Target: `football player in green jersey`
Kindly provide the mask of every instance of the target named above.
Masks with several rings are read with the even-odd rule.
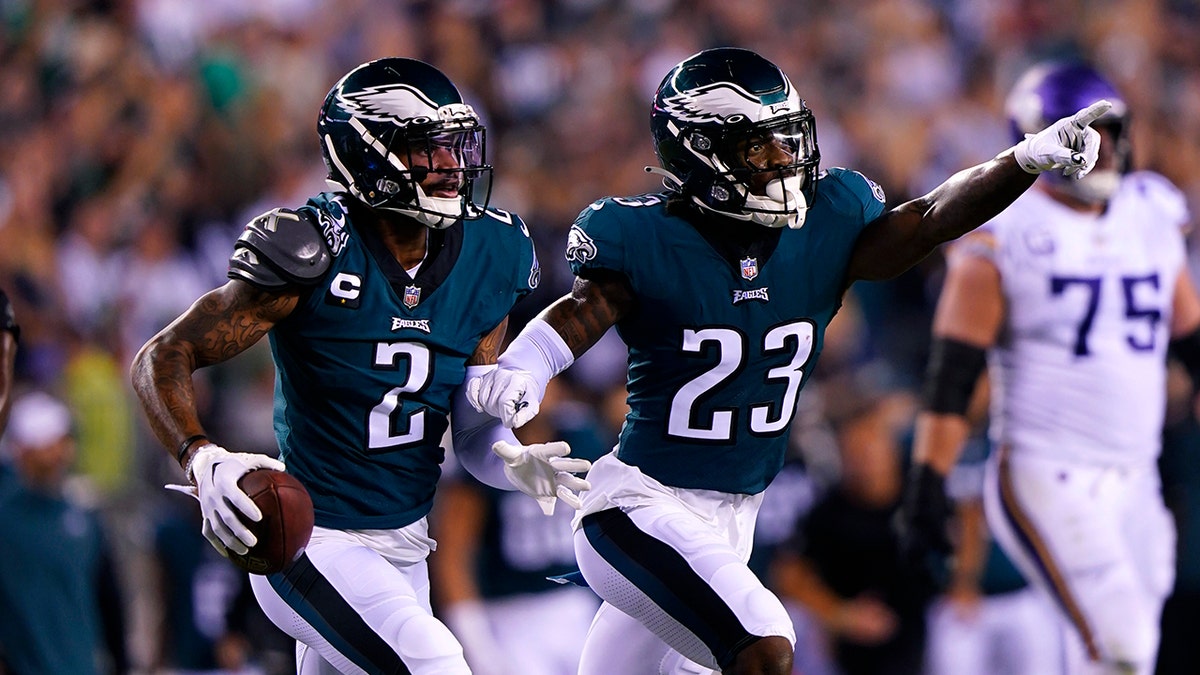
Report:
[[[297,669],[303,675],[332,672],[470,673],[458,642],[431,613],[426,558],[434,546],[426,523],[444,455],[440,440],[451,426],[456,455],[476,477],[492,486],[529,493],[548,514],[558,498],[577,507],[588,461],[565,456],[570,449],[562,442],[523,446],[494,418],[472,409],[462,392],[465,379],[493,370],[512,304],[537,286],[540,271],[527,227],[516,215],[486,206],[492,168],[486,164],[481,120],[446,76],[426,63],[400,57],[363,63],[330,90],[318,117],[318,132],[332,190],[310,198],[303,207],[273,209],[249,223],[235,245],[227,284],[208,293],[146,344],[132,362],[132,379],[157,438],[175,453],[201,505],[204,533],[219,551],[244,552],[257,541],[242,520],[258,521],[262,514],[236,482],[254,468],[284,469],[304,483],[313,500],[316,526],[306,550],[279,574],[251,577],[256,598],[275,624],[298,640]],[[276,370],[274,423],[282,462],[260,454],[229,452],[212,442],[197,413],[192,372],[240,353],[268,335]]]
[[[577,278],[571,292],[534,319],[500,357],[499,368],[467,384],[470,402],[515,428],[537,413],[545,384],[614,326],[628,346],[628,413],[616,452],[597,461],[588,475],[592,487],[575,522],[576,555],[585,580],[604,599],[583,652],[581,675],[675,672],[689,661],[727,673],[783,675],[791,670],[794,633],[783,606],[746,566],[762,491],[781,468],[797,397],[822,349],[825,329],[855,279],[888,279],[911,267],[941,244],[982,224],[1030,187],[1041,171],[1060,169],[1068,176],[1084,176],[1096,161],[1100,136],[1087,126],[1108,108],[1103,101],[1028,137],[988,162],[959,172],[928,194],[886,211],[881,188],[857,172],[837,168],[821,171],[813,116],[780,68],[747,49],[716,48],[688,57],[667,74],[654,97],[651,128],[666,192],[638,197],[602,199],[585,208],[571,229],[566,255]]]

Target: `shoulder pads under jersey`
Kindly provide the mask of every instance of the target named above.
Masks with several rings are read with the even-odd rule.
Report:
[[[260,288],[275,289],[291,285],[311,286],[328,270],[332,257],[319,225],[311,211],[277,208],[260,215],[248,223],[236,243],[230,262],[228,276],[246,281]]]

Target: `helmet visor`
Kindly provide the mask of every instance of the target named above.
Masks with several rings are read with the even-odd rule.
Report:
[[[817,152],[817,140],[811,112],[804,111],[738,129],[727,130],[718,155],[733,176],[744,183],[759,183],[754,178],[756,174],[771,173],[773,178],[789,178],[793,175],[802,174],[810,167],[815,166],[820,157]]]
[[[741,128],[732,127],[726,130],[718,155],[719,160],[728,167],[728,175],[748,188],[751,194],[764,194],[765,187],[772,180],[801,176],[806,192],[810,190],[811,174],[820,161],[812,113],[805,110]]]
[[[425,130],[400,127],[374,136],[363,126],[363,139],[371,149],[364,158],[364,178],[374,177],[374,183],[361,186],[365,201],[376,208],[410,209],[419,212],[427,212],[426,197],[459,200],[463,217],[470,219],[482,216],[490,193],[491,167],[486,164],[485,129],[477,124],[448,130],[434,126]]]
[[[752,171],[777,170],[783,168],[796,169],[807,164],[816,156],[816,145],[810,118],[786,121],[779,123],[757,125],[743,132],[735,132],[727,135],[727,159],[731,168],[746,168]]]

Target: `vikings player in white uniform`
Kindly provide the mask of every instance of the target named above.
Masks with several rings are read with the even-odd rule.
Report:
[[[914,478],[904,507],[914,528],[937,528],[941,479],[955,462],[968,432],[964,406],[985,364],[992,381],[990,436],[997,449],[989,460],[984,497],[988,522],[1001,546],[1032,582],[1050,594],[1070,627],[1071,673],[1152,673],[1155,664],[1161,607],[1173,584],[1174,525],[1163,503],[1156,463],[1164,417],[1168,344],[1196,377],[1200,346],[1200,300],[1186,268],[1182,228],[1189,220],[1182,194],[1160,174],[1128,171],[1127,109],[1121,96],[1097,71],[1082,63],[1054,62],[1037,65],[1022,77],[1009,97],[1008,110],[1018,134],[1039,131],[1062,108],[1108,99],[1114,107],[1094,124],[1104,138],[1096,169],[1081,181],[1068,183],[1047,176],[999,216],[955,245],[933,323],[934,342],[926,385],[926,407],[917,420]]]

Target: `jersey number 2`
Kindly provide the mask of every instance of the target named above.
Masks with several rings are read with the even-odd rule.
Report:
[[[422,391],[429,383],[431,376],[431,358],[429,348],[421,343],[377,343],[373,364],[376,369],[400,369],[403,361],[408,368],[402,385],[389,390],[368,415],[368,450],[373,451],[383,451],[396,449],[400,446],[421,442],[425,435],[425,416],[427,411],[424,406],[407,414],[403,414],[402,395]]]
[[[668,424],[668,436],[706,441],[733,442],[736,408],[716,408],[704,420],[698,419],[697,405],[723,383],[738,374],[745,366],[745,341],[741,333],[733,329],[716,327],[683,330],[682,350],[687,354],[701,353],[707,344],[717,346],[718,361],[710,368],[683,385],[672,399]],[[769,355],[794,350],[791,358],[786,364],[769,369],[765,375],[766,382],[783,382],[786,388],[781,401],[756,403],[749,406],[749,431],[756,435],[775,435],[786,429],[793,417],[806,365],[813,351],[814,325],[809,320],[775,326],[763,335],[762,354]]]

